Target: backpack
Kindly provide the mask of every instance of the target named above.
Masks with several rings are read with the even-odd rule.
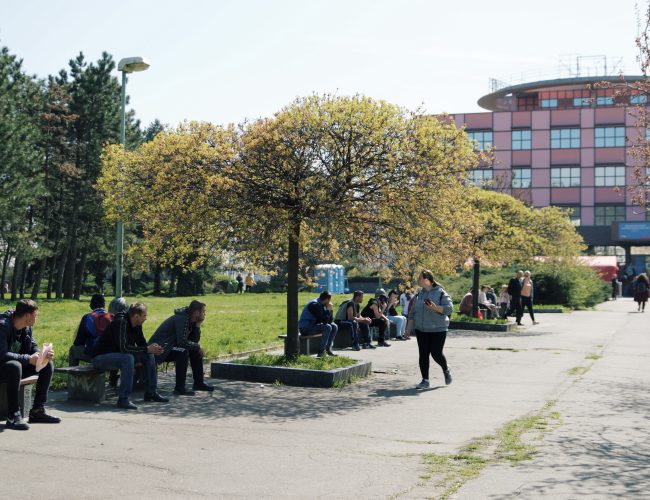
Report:
[[[647,285],[644,280],[641,280],[637,281],[636,291],[639,292],[643,293],[647,291]]]
[[[93,318],[97,336],[101,336],[108,327],[113,319],[113,314],[106,312],[102,313],[94,311],[90,313]]]

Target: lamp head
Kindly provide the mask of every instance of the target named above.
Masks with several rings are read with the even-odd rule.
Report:
[[[118,70],[122,72],[129,73],[143,71],[147,70],[150,66],[149,62],[145,59],[141,57],[128,57],[120,60],[118,64]]]

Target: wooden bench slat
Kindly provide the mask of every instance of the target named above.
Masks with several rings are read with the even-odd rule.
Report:
[[[87,365],[85,366],[61,367],[54,368],[55,373],[90,374],[96,373],[97,374],[105,372],[99,369],[92,366]]]
[[[35,384],[38,380],[38,375],[35,375],[21,379],[20,386],[30,385]]]

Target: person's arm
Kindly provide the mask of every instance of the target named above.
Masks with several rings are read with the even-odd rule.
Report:
[[[351,303],[349,303],[346,309],[346,317],[348,321],[352,321],[355,320],[354,311],[354,305]]]
[[[444,294],[441,299],[441,304],[438,305],[441,309],[440,314],[445,314],[443,315],[450,316],[453,312],[453,302],[451,298],[448,294]]]
[[[28,354],[21,354],[12,352],[9,350],[8,343],[10,336],[10,332],[11,326],[5,322],[0,324],[0,362],[17,361],[24,365],[29,365],[31,355]]]
[[[189,317],[185,317],[181,315],[176,315],[174,318],[174,325],[176,336],[177,346],[180,347],[191,350],[199,350],[201,347],[198,342],[194,342],[189,339],[191,325]]]
[[[313,302],[308,305],[308,309],[311,314],[316,318],[317,322],[324,324],[329,323],[325,308],[318,302]]]

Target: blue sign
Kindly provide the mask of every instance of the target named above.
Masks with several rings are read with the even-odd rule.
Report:
[[[640,221],[638,222],[620,222],[618,225],[618,240],[626,240],[643,241],[650,240],[650,221]]]

